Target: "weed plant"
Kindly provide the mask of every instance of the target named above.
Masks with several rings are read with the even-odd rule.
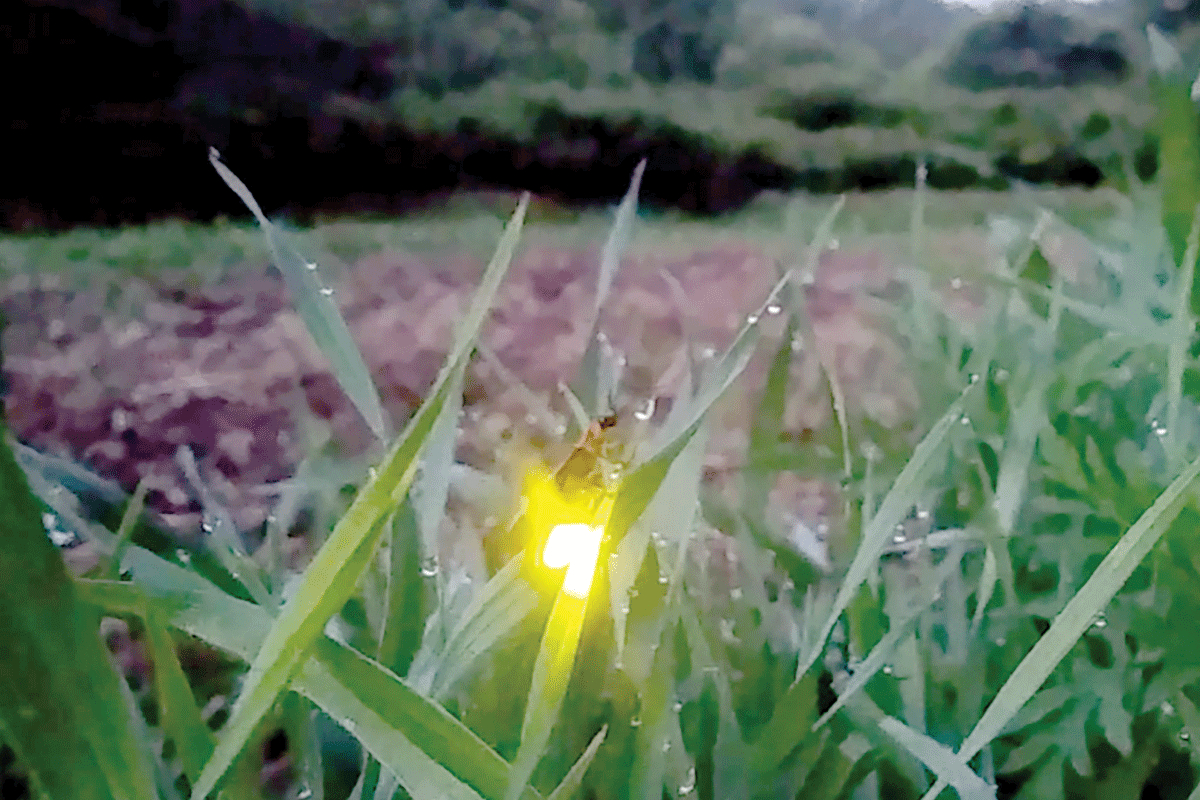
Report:
[[[297,775],[293,796],[324,796],[331,720],[361,749],[356,798],[700,798],[997,797],[1185,797],[1192,790],[1200,715],[1200,568],[1190,538],[1200,520],[1197,498],[1200,376],[1191,365],[1196,221],[1177,262],[1156,196],[1145,188],[1112,220],[1089,276],[1069,280],[1050,258],[1049,231],[1067,224],[1047,213],[969,279],[982,298],[978,317],[946,313],[942,286],[915,270],[893,320],[926,396],[911,437],[875,428],[848,404],[835,364],[827,364],[834,466],[781,436],[794,342],[811,341],[804,284],[843,204],[837,203],[724,354],[692,359],[686,386],[662,426],[612,456],[580,506],[532,473],[504,527],[520,551],[481,585],[435,555],[455,466],[453,458],[465,365],[519,240],[529,198],[522,198],[503,232],[433,388],[399,433],[394,433],[321,275],[260,212],[250,192],[213,154],[213,166],[254,212],[301,315],[384,452],[303,573],[290,575],[278,559],[251,559],[220,506],[206,500],[209,562],[158,556],[130,540],[141,497],[135,496],[115,532],[72,515],[73,534],[94,541],[104,559],[94,577],[71,579],[41,524],[65,490],[0,447],[0,523],[8,538],[0,554],[2,732],[39,795],[56,798],[253,797],[259,792],[256,751],[265,735],[282,726]],[[772,533],[766,499],[782,472],[833,480],[840,487],[844,527],[825,570]],[[736,494],[715,492],[702,475],[711,409],[761,346],[775,354],[749,434],[750,449]],[[182,632],[250,666],[234,685],[232,707],[205,719],[176,650]],[[99,615],[136,619],[153,656],[153,679],[139,700],[107,663],[94,626]],[[609,410],[619,362],[593,330],[571,397],[579,429]],[[631,236],[641,175],[639,166],[601,253],[596,309],[601,307]],[[585,577],[582,591],[539,545],[556,522],[604,532],[595,549],[570,563]],[[921,171],[911,209],[911,257],[921,265],[926,239]],[[267,549],[280,547],[278,526],[268,526]]]

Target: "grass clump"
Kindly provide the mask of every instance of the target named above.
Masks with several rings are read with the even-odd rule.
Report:
[[[397,435],[316,266],[299,254],[289,235],[257,215],[299,313],[378,443],[380,456],[302,574],[289,574],[279,559],[251,557],[212,497],[204,498],[214,534],[205,540],[224,576],[220,586],[189,557],[166,559],[139,545],[132,532],[138,502],[114,532],[64,512],[57,519],[96,544],[102,564],[88,578],[72,579],[56,563],[37,516],[63,504],[44,468],[28,458],[2,483],[14,552],[47,569],[9,569],[3,617],[15,626],[0,671],[9,700],[0,707],[3,736],[46,796],[147,797],[252,796],[260,789],[254,751],[269,730],[285,729],[295,795],[322,795],[337,741],[349,742],[355,797],[936,797],[947,787],[962,797],[1126,796],[1196,783],[1190,760],[1197,709],[1197,568],[1188,539],[1198,519],[1200,420],[1194,410],[1200,377],[1189,361],[1195,326],[1191,308],[1198,229],[1194,222],[1180,260],[1150,192],[1114,209],[1103,234],[1089,237],[1047,209],[1032,225],[1009,220],[988,264],[956,272],[930,270],[927,172],[917,170],[907,212],[909,269],[890,298],[892,334],[904,344],[922,400],[913,418],[890,430],[864,412],[835,353],[819,352],[832,430],[815,442],[795,442],[787,420],[796,354],[820,346],[812,277],[848,203],[839,201],[820,219],[790,213],[797,257],[780,258],[778,279],[721,354],[688,352],[680,390],[668,413],[623,441],[598,424],[544,485],[552,498],[487,509],[514,553],[481,581],[439,553],[449,494],[464,474],[454,459],[465,368],[519,241],[529,198],[509,218],[431,391]],[[635,230],[639,167],[603,247],[589,343],[567,401],[575,428],[622,410],[621,356],[606,345],[601,310]],[[144,715],[87,633],[97,614],[132,619],[142,630],[155,664]],[[186,634],[249,666],[232,702],[216,719],[197,704],[176,644]],[[755,393],[744,468],[723,482],[704,463],[724,397],[733,387]],[[556,521],[602,530],[586,560],[591,588],[575,593],[536,547]],[[29,716],[56,719],[79,746],[78,794],[30,731]],[[835,486],[834,513],[815,521],[779,499],[780,487],[799,477]],[[81,679],[60,681],[52,694],[27,682],[29,664],[54,677],[69,663]],[[757,352],[770,357],[762,387],[741,386]],[[66,612],[82,632],[65,637],[43,617]],[[253,210],[252,193],[213,158],[219,173]],[[278,526],[268,526],[264,554],[280,547]],[[328,718],[344,733],[340,741],[318,722]]]

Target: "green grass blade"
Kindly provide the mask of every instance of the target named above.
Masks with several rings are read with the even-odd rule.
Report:
[[[426,617],[423,599],[425,595],[421,571],[421,545],[415,515],[410,501],[407,497],[397,510],[391,524],[390,556],[386,600],[383,617],[385,621],[377,654],[378,661],[400,675],[406,675],[420,644]]]
[[[501,798],[507,783],[508,765],[480,739],[437,704],[419,694],[383,666],[322,635],[312,649],[312,655],[294,682],[293,689],[309,698],[356,737],[371,754],[400,778],[405,788],[433,785],[446,790],[445,796],[462,797],[467,786],[485,798]],[[246,661],[252,659],[271,630],[271,617],[260,607],[227,595],[196,574],[168,562],[140,548],[131,547],[123,563],[142,592],[153,601],[153,608],[170,624]],[[122,589],[127,585],[85,580],[89,600],[113,609],[123,607],[112,587]],[[413,797],[437,797],[437,791],[414,792]]]
[[[150,800],[156,797],[154,774],[146,756],[146,742],[138,740],[122,694],[123,680],[116,674],[98,634],[99,619],[93,609],[83,603],[56,547],[49,541],[41,521],[41,512],[9,447],[7,430],[0,420],[0,529],[5,535],[0,554],[0,664],[0,732],[30,776],[34,793],[55,800]]]
[[[954,572],[961,569],[960,559],[947,557],[939,567],[933,579],[922,591],[922,595],[914,604],[914,612],[902,620],[893,620],[888,631],[856,668],[832,705],[812,726],[814,730],[829,721],[836,712],[851,699],[856,692],[863,688],[872,677],[887,664],[898,644],[914,631],[921,615],[933,606],[942,595],[942,587]]]
[[[913,455],[881,502],[878,510],[866,526],[864,534],[846,575],[841,584],[833,606],[806,658],[798,663],[796,675],[797,681],[811,668],[823,651],[823,645],[840,616],[844,612],[891,538],[895,528],[918,502],[928,476],[943,450],[952,429],[962,419],[965,397],[972,387],[969,386],[915,448]]]
[[[1001,731],[1007,723],[1034,694],[1063,658],[1092,625],[1097,615],[1109,603],[1173,521],[1185,504],[1193,499],[1193,487],[1200,474],[1200,458],[1168,486],[1108,553],[1086,582],[1067,603],[1051,625],[1007,679],[959,749],[958,758],[964,765]],[[925,797],[931,800],[947,785],[940,781]]]
[[[544,629],[543,638],[536,658],[521,731],[521,740],[511,768],[505,800],[516,800],[527,790],[529,782],[544,753],[560,713],[573,670],[587,608],[589,596],[576,597],[561,588]]]
[[[1194,211],[1183,263],[1179,265],[1178,288],[1171,324],[1171,338],[1167,357],[1168,377],[1166,390],[1168,403],[1166,446],[1169,467],[1175,470],[1182,463],[1182,441],[1178,429],[1183,396],[1182,381],[1188,353],[1195,330],[1195,318],[1192,313],[1191,302],[1197,258],[1200,247],[1200,204]]]
[[[456,339],[449,357],[429,395],[371,478],[367,481],[306,570],[293,596],[286,602],[255,658],[213,756],[193,789],[192,798],[203,798],[212,790],[246,744],[255,727],[301,667],[309,649],[333,614],[339,611],[351,595],[362,572],[370,561],[387,517],[411,487],[419,455],[453,387],[461,380],[475,337],[512,258],[528,204],[528,195],[522,198],[483,277],[470,309],[456,332]]]
[[[637,732],[636,745],[629,781],[629,796],[635,800],[662,800],[667,763],[664,742],[669,742],[669,726],[673,722],[670,710],[674,688],[674,650],[671,644],[674,637],[674,625],[667,625],[662,631],[662,635],[654,652],[653,662],[645,689],[641,692],[640,717],[642,723]]]
[[[217,499],[202,480],[193,454],[188,446],[181,444],[176,453],[176,461],[188,481],[199,494],[204,515],[203,529],[206,535],[205,542],[213,554],[233,577],[241,583],[256,602],[266,608],[277,607],[278,601],[273,598],[263,582],[260,567],[245,551],[231,514]]]
[[[604,724],[601,729],[592,739],[584,752],[572,766],[564,778],[548,797],[547,800],[569,800],[575,796],[581,785],[583,778],[607,735],[608,725]]]
[[[444,698],[468,672],[481,656],[494,650],[495,646],[514,629],[537,607],[539,600],[537,593],[520,575],[523,555],[513,559],[485,585],[479,596],[474,599],[465,612],[461,621],[455,625],[444,649],[431,669],[428,681],[430,697]],[[416,683],[419,689],[423,682]]]
[[[591,323],[584,353],[580,362],[578,377],[575,383],[575,393],[587,409],[589,416],[601,414],[608,410],[603,408],[608,399],[601,390],[600,381],[602,365],[602,338],[599,334],[599,313],[604,305],[632,235],[633,224],[636,218],[637,200],[646,163],[644,158],[636,167],[628,189],[620,204],[601,253],[598,281]]]
[[[329,359],[336,379],[378,439],[385,440],[388,434],[384,411],[368,368],[337,306],[332,288],[325,285],[317,274],[316,264],[303,258],[277,228],[268,221],[249,189],[220,159],[218,152],[210,147],[209,160],[220,176],[248,207],[257,219],[267,239],[274,262],[282,274],[297,310],[321,352]]]
[[[777,303],[777,297],[793,277],[789,273],[777,282],[760,308],[750,314],[730,346],[707,371],[694,398],[689,402],[684,398],[679,398],[676,403],[686,403],[686,407],[671,425],[665,425],[652,441],[651,452],[660,452],[669,447],[674,447],[685,431],[693,429],[696,424],[742,372],[752,356],[761,336],[761,321]]]
[[[638,196],[647,161],[644,157],[635,168],[629,187],[617,210],[614,222],[601,252],[598,284],[594,307],[594,314],[598,315],[605,304],[631,237],[636,214]]]
[[[995,800],[996,789],[990,786],[964,763],[960,761],[950,749],[891,716],[884,716],[879,722],[880,728],[902,747],[914,756],[938,776],[939,781],[944,781],[955,789],[962,800]]]

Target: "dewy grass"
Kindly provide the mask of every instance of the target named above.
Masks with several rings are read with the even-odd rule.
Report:
[[[83,732],[112,734],[96,751],[103,762],[143,756],[158,735],[172,739],[178,762],[155,759],[109,795],[150,796],[182,775],[198,798],[215,789],[235,798],[258,792],[253,770],[237,769],[268,721],[289,724],[289,755],[310,788],[318,779],[319,744],[307,717],[311,703],[353,736],[365,753],[357,796],[535,799],[584,793],[600,798],[933,796],[949,785],[961,796],[993,797],[999,776],[1028,778],[1025,796],[1065,797],[1064,768],[1071,763],[1080,796],[1135,796],[1116,776],[1136,775],[1149,788],[1150,767],[1180,753],[1180,732],[1194,737],[1195,562],[1189,557],[1200,466],[1190,424],[1196,374],[1186,356],[1193,332],[1186,304],[1196,248],[1194,236],[1177,283],[1155,281],[1159,215],[1132,206],[1112,230],[1135,246],[1110,246],[1099,259],[1100,280],[1085,292],[1054,271],[1032,278],[1057,219],[1021,220],[999,277],[969,273],[993,310],[974,322],[944,317],[936,280],[918,281],[911,306],[925,312],[902,330],[928,403],[901,449],[870,438],[851,389],[827,363],[838,428],[817,445],[785,441],[796,332],[810,335],[801,266],[783,277],[720,357],[691,366],[665,424],[641,445],[616,484],[590,593],[542,595],[529,572],[544,553],[525,551],[477,586],[452,559],[437,560],[448,490],[459,474],[453,461],[462,370],[515,248],[527,206],[523,199],[504,233],[429,397],[373,470],[308,569],[288,584],[279,561],[261,569],[238,548],[219,505],[204,499],[223,562],[256,602],[239,599],[204,577],[195,564],[155,556],[129,537],[135,502],[118,536],[89,522],[62,483],[113,491],[92,474],[18,452],[44,512],[115,559],[109,580],[81,579],[74,586],[82,607],[142,619],[154,657],[158,728],[109,722]],[[779,333],[746,460],[759,471],[721,497],[704,465],[714,403],[743,375],[761,339]],[[828,507],[850,509],[843,522],[859,540],[816,566],[789,541],[802,527],[771,520],[784,472],[839,485]],[[192,699],[166,628],[187,632],[251,666],[220,736],[213,736]],[[639,172],[610,231],[600,289],[607,285],[633,238]],[[349,352],[318,283],[300,281],[297,302],[317,292],[311,322],[335,362]],[[930,219],[938,196],[919,186],[909,215],[911,254],[920,259],[938,237]],[[809,268],[853,198],[820,215],[792,207],[788,238],[816,228]],[[614,372],[596,356],[575,409],[582,423],[614,389]],[[376,421],[368,388],[352,368],[337,373],[366,419]],[[319,485],[326,466],[312,460],[288,491]],[[115,784],[111,770],[80,762],[78,776]],[[10,605],[35,621],[34,584]],[[125,696],[106,690],[107,712],[128,720]],[[1144,572],[1138,569],[1165,536],[1173,548]],[[1117,755],[1093,762],[1099,735]],[[693,288],[667,282],[680,306]],[[47,754],[27,746],[17,752],[33,762]],[[6,716],[5,738],[25,735]]]

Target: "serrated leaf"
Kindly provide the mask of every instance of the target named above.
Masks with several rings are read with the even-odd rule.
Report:
[[[1200,475],[1200,458],[1168,486],[1108,553],[1086,582],[1068,602],[1047,630],[1007,679],[959,750],[958,757],[966,764],[984,745],[994,739],[1012,717],[1033,695],[1079,639],[1092,625],[1098,613],[1110,602],[1192,496],[1194,484]],[[940,779],[926,795],[926,800],[932,800],[946,785]]]

